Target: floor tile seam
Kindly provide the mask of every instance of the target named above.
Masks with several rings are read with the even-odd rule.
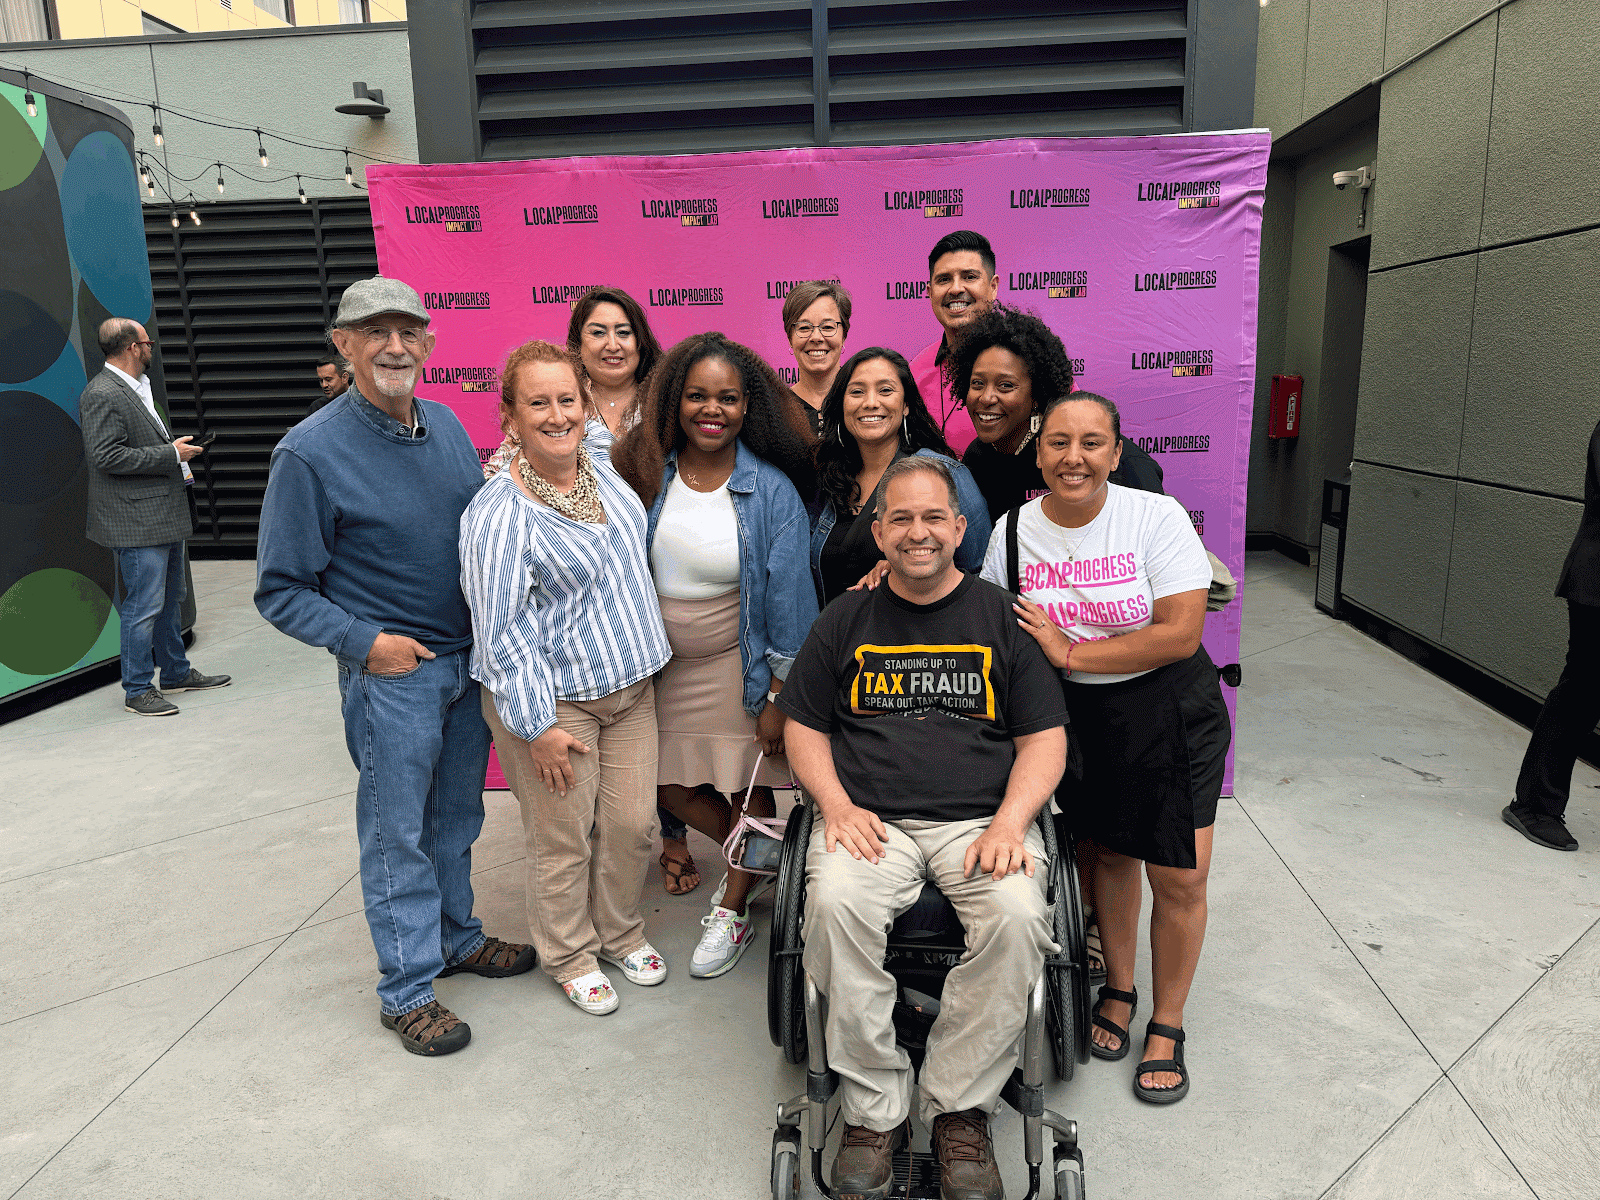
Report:
[[[1325,635],[1336,631],[1340,623],[1334,622],[1327,627],[1309,632],[1273,646],[1261,648],[1241,657],[1241,663],[1260,654],[1266,653],[1311,638]]]
[[[1241,800],[1235,797],[1235,802],[1268,847],[1343,947],[1350,958],[1367,978],[1441,1074],[1445,1071],[1444,1066],[1375,977],[1360,956],[1355,953],[1349,941],[1320,905],[1310,890],[1272,842]]]
[[[84,734],[124,722],[128,719],[125,713],[90,724],[9,736],[0,735],[0,747],[17,744],[29,739],[70,734]],[[247,695],[232,696],[209,703],[203,708],[194,708],[189,711],[197,712],[226,707],[259,699],[291,694],[298,691],[326,687],[329,683],[319,682],[265,693],[252,692]]]
[[[333,915],[317,920],[309,918],[297,932],[317,928],[323,925],[357,916],[363,915],[365,910],[364,906],[347,913]],[[526,862],[526,855],[490,866],[474,869],[470,874],[475,877],[521,863]],[[320,906],[325,908],[331,900]],[[359,877],[359,872],[351,878]],[[344,886],[348,886],[349,880]],[[312,918],[317,914],[313,913]],[[317,911],[321,911],[320,907]]]
[[[1317,1200],[1324,1200],[1413,1112],[1417,1109],[1446,1076],[1442,1069],[1422,1089],[1412,1102],[1381,1130],[1367,1147],[1363,1150],[1342,1170],[1327,1187],[1317,1194]]]
[[[0,887],[54,872],[81,866],[156,846],[168,844],[199,835],[302,809],[353,795],[356,791],[353,789],[278,809],[203,828],[142,844],[12,877],[0,878]]]
[[[1461,1088],[1446,1069],[1443,1078],[1481,1127],[1484,1133],[1523,1183],[1534,1200],[1539,1200],[1538,1192],[1532,1187],[1531,1182]]]
[[[314,909],[296,928],[286,935],[192,1023],[76,1131],[11,1193],[12,1199],[18,1195],[65,1150],[162,1060],[180,1043],[224,1003],[301,929],[312,916],[335,897],[356,875],[351,875],[332,894]]]
[[[295,931],[291,930],[269,935],[239,946],[228,948],[194,961],[176,965],[141,978],[126,981],[31,1012],[0,1020],[0,1028],[28,1020],[155,980],[174,973],[192,968],[238,952],[287,938]]]

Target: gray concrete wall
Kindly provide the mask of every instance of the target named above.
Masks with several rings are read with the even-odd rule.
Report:
[[[1600,106],[1591,83],[1600,71],[1600,6],[1585,0],[1518,0],[1382,81],[1376,133],[1344,132],[1272,171],[1263,249],[1262,375],[1291,368],[1312,348],[1327,256],[1343,195],[1321,181],[1331,169],[1377,160],[1345,580],[1346,595],[1364,608],[1533,696],[1543,697],[1558,674],[1565,646],[1565,613],[1552,590],[1581,509],[1585,447],[1600,413],[1600,377],[1586,367],[1600,338],[1593,283],[1600,270],[1600,202],[1592,183],[1600,164]],[[1282,137],[1480,14],[1484,0],[1388,0],[1387,4],[1334,5],[1276,0],[1261,12],[1256,118]],[[1306,529],[1304,459],[1326,463],[1334,451],[1309,421],[1316,409],[1310,370],[1306,372],[1307,435],[1293,451],[1253,445],[1249,527],[1302,541]],[[1281,352],[1269,359],[1274,319],[1282,325]]]
[[[343,178],[345,157],[337,151],[301,148],[265,134],[269,166],[260,168],[253,134],[213,128],[163,111],[164,147],[154,146],[149,102],[228,123],[269,128],[307,142],[364,151],[391,161],[416,161],[416,134],[407,33],[403,23],[332,26],[243,34],[209,34],[24,44],[4,47],[4,63],[87,92],[114,98],[133,124],[136,147],[165,162],[174,175],[200,178],[171,185],[180,197],[191,190],[200,201],[295,198],[297,171],[308,196],[351,195]],[[381,89],[392,112],[381,120],[335,113],[334,106],[352,100],[351,82],[359,80]],[[217,196],[215,161],[225,163],[226,193]],[[365,159],[353,157],[357,181],[362,183]],[[167,204],[159,183],[156,199],[146,204]]]

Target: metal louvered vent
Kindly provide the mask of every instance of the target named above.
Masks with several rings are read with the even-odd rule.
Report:
[[[329,200],[219,203],[204,206],[202,225],[171,226],[167,208],[146,208],[145,220],[167,402],[175,427],[217,433],[215,444],[195,462],[200,529],[189,544],[194,557],[253,556],[271,452],[285,431],[304,417],[317,392],[314,362],[329,350],[324,336],[345,285],[377,272],[374,236],[366,198]]]
[[[1254,6],[1243,0],[1011,0],[987,4],[970,0],[514,0],[411,0],[409,16],[422,159],[429,162],[509,159],[617,153],[688,153],[814,145],[914,144],[1011,136],[1083,136],[1165,133],[1249,123],[1248,100],[1241,95],[1196,107],[1197,48],[1203,38],[1215,53],[1201,64],[1207,96],[1240,90],[1234,75],[1254,68]]]

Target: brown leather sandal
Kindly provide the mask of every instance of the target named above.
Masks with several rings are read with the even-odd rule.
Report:
[[[672,857],[664,851],[658,858],[662,870],[664,890],[671,895],[685,895],[695,890],[700,884],[699,872],[691,854],[681,859]],[[695,874],[695,883],[682,887],[682,880],[688,874]]]

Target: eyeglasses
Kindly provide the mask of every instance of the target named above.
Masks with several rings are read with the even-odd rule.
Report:
[[[803,338],[809,338],[814,332],[819,333],[825,338],[831,338],[838,334],[843,327],[840,323],[830,321],[815,325],[808,323],[797,324],[794,328],[794,332]]]
[[[426,330],[418,327],[408,327],[397,329],[375,326],[357,329],[356,332],[364,336],[370,344],[386,344],[393,335],[398,334],[403,344],[409,347],[419,346],[426,336]]]
[[[132,345],[149,346],[154,344],[152,340],[136,340]]]

